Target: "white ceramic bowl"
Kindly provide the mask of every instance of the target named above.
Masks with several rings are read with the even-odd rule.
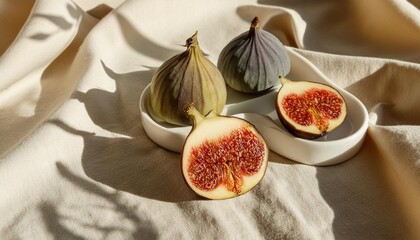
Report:
[[[293,50],[287,49],[291,63],[292,68],[287,78],[293,80],[306,80],[328,84],[340,91],[347,103],[348,112],[345,120],[342,125],[332,132],[321,138],[314,140],[307,140],[295,137],[288,132],[282,125],[277,116],[275,108],[275,102],[278,88],[275,88],[263,94],[258,95],[242,94],[228,88],[228,101],[221,115],[230,115],[242,118],[250,122],[257,128],[264,138],[271,150],[285,157],[298,162],[310,165],[330,165],[339,163],[349,159],[357,153],[361,147],[368,127],[368,114],[366,109],[362,103],[355,97],[335,84],[324,75],[311,63],[306,59],[297,54]],[[143,126],[148,136],[159,145],[169,150],[177,152],[181,152],[186,137],[190,131],[192,127],[181,127],[155,121],[150,115],[149,96],[150,98],[150,86],[146,86],[141,96],[139,105]]]

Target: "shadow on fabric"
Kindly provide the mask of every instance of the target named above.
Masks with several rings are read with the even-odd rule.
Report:
[[[356,156],[343,163],[334,166],[324,167],[317,167],[317,176],[320,192],[324,199],[334,212],[334,219],[332,225],[334,236],[338,239],[398,239],[406,235],[409,231],[405,216],[401,209],[395,193],[390,185],[389,175],[386,163],[381,162],[380,153],[371,136],[368,133],[363,147]]]
[[[370,126],[363,146],[359,153],[347,162],[334,166],[322,168],[317,168],[317,176],[322,196],[334,211],[333,231],[335,236],[340,239],[352,239],[352,234],[359,239],[398,239],[402,236],[409,236],[414,230],[410,228],[412,212],[419,211],[414,208],[406,209],[410,202],[400,197],[407,194],[406,188],[410,188],[409,184],[404,183],[403,177],[398,176],[398,168],[410,162],[409,150],[407,145],[399,154],[399,159],[392,159],[392,152],[403,147],[399,146],[392,146],[392,140],[383,135],[373,130],[379,128],[390,128],[398,126],[417,125],[420,121],[419,108],[418,81],[419,75],[417,69],[392,63],[387,63],[376,71],[346,88],[350,92],[362,101],[370,113]],[[384,140],[387,144],[378,145],[379,139]],[[394,133],[394,137],[398,134]]]
[[[420,76],[419,66],[412,64],[403,66],[396,63],[386,63],[376,71],[346,88],[350,92],[363,102],[366,107],[369,111],[371,116],[371,122],[374,121],[374,124],[382,126],[420,125],[420,95],[420,86],[419,82]]]
[[[91,182],[86,180],[81,177],[76,175],[64,166],[61,162],[57,162],[56,164],[59,174],[65,179],[77,187],[90,194],[93,194],[109,203],[109,206],[96,206],[99,208],[107,208],[104,210],[121,214],[123,220],[128,220],[135,228],[134,230],[130,230],[130,235],[135,239],[145,238],[146,239],[156,239],[158,232],[151,223],[143,220],[136,214],[136,212],[138,205],[130,207],[123,203],[123,200],[118,192],[111,193],[103,190]],[[60,238],[64,237],[63,233],[72,234],[72,232],[65,229],[65,227],[59,225],[66,216],[62,216],[55,210],[54,206],[47,203],[41,205],[44,220],[50,232],[55,236]],[[116,226],[115,227],[104,226],[99,223],[91,225],[85,224],[86,220],[82,219],[73,219],[73,221],[79,221],[82,226],[86,228],[91,228],[101,233],[105,237],[119,231],[123,231],[124,230]]]
[[[158,60],[161,61],[165,61],[171,57],[181,52],[175,50],[158,44],[154,42],[148,38],[137,29],[127,18],[120,14],[116,13],[115,15],[120,27],[123,36],[128,45],[135,51]]]
[[[103,18],[113,10],[113,8],[107,5],[102,3],[103,4],[99,4],[93,8],[90,9],[86,12],[90,15],[98,19],[102,19]]]
[[[24,92],[28,97],[18,104],[25,104],[34,106],[34,113],[30,116],[19,116],[15,111],[21,107],[17,104],[9,106],[5,109],[1,109],[2,113],[0,116],[2,123],[0,130],[0,134],[3,138],[0,141],[0,157],[5,154],[18,144],[36,128],[70,96],[74,88],[77,83],[74,78],[69,79],[63,76],[63,72],[69,71],[78,51],[81,41],[87,33],[87,30],[80,27],[77,31],[76,35],[68,47],[55,59],[49,65],[44,71],[40,79],[28,84],[35,89],[37,84],[41,85],[39,96],[34,100],[29,97],[33,93]],[[64,31],[68,31],[73,25],[62,17],[51,15],[34,14],[34,17],[44,18]],[[80,10],[73,5],[67,4],[66,7],[69,14],[75,20],[80,18],[83,24],[87,21]],[[36,32],[29,39],[36,41],[43,41],[55,34],[55,33]],[[87,22],[86,28],[91,27]],[[6,119],[2,118],[3,112]],[[26,91],[24,88],[22,91]]]
[[[179,155],[157,147],[147,136],[142,126],[138,107],[138,103],[140,94],[147,84],[143,79],[151,79],[154,70],[139,71],[119,74],[114,72],[102,62],[103,69],[109,77],[115,81],[116,85],[115,93],[97,89],[91,89],[85,93],[75,92],[71,97],[83,103],[90,117],[95,124],[108,131],[115,136],[99,136],[93,133],[75,129],[61,121],[55,120],[50,122],[68,132],[83,137],[84,141],[84,148],[82,158],[82,164],[86,175],[97,181],[119,190],[125,191],[140,196],[163,201],[174,202],[186,201],[200,199],[186,185],[182,176]]]
[[[43,200],[27,208],[12,220],[10,224],[6,227],[6,232],[1,236],[10,239],[21,239],[21,227],[28,228],[28,222],[33,233],[43,229],[43,235],[38,235],[37,238],[41,238],[45,235],[54,239],[85,239],[89,238],[102,239],[115,239],[116,236],[120,236],[120,239],[158,239],[158,231],[154,225],[149,221],[140,218],[138,213],[140,210],[141,205],[137,204],[130,206],[119,191],[106,191],[93,182],[85,178],[74,173],[58,160],[55,164],[58,173],[64,181],[62,184],[70,184],[68,188],[78,188],[80,196],[73,198],[64,199],[66,195],[61,196],[57,195],[55,201]],[[95,199],[95,203],[81,201],[84,194],[91,196],[91,199]],[[33,214],[41,216],[39,218],[42,222],[33,225]],[[98,221],[96,216],[107,216],[103,221]],[[119,220],[116,222],[108,217],[114,216]]]
[[[259,6],[248,6],[253,9],[254,14],[267,15],[279,10],[275,7],[287,8],[297,12],[300,17],[303,21],[299,28],[304,31],[302,40],[302,44],[305,49],[327,53],[338,54],[343,54],[351,56],[368,56],[386,58],[391,58],[419,63],[419,49],[418,18],[413,17],[419,12],[416,8],[406,1],[401,1],[397,3],[393,1],[359,1],[355,0],[347,1],[340,0],[334,1],[276,0],[258,0]],[[269,30],[276,34],[279,30],[278,27],[282,27],[285,31],[285,23],[279,22],[282,18],[275,22],[276,27]]]
[[[68,21],[63,17],[58,15],[44,14],[37,13],[32,15],[32,17],[36,18],[40,18],[44,19],[53,24],[59,29],[63,30],[64,31],[70,30],[73,25],[72,23]],[[47,33],[39,32],[29,36],[30,39],[37,40],[44,40],[54,35],[55,32]],[[79,9],[67,3],[66,7],[68,11],[70,16],[75,19],[79,18],[81,15]]]

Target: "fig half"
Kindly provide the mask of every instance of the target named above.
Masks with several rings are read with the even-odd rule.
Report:
[[[276,105],[277,114],[282,123],[288,131],[297,137],[308,139],[314,139],[323,136],[332,131],[342,124],[345,119],[347,112],[346,102],[340,93],[332,87],[324,84],[306,81],[291,81],[281,76],[282,86],[277,94]]]
[[[263,138],[252,124],[240,118],[222,116],[215,114],[212,110],[208,115],[204,116],[193,107],[189,107],[187,110],[187,115],[193,119],[193,127],[185,142],[181,156],[182,172],[185,179],[189,187],[200,196],[210,199],[225,199],[235,197],[243,194],[247,192],[257,185],[263,177],[267,168],[269,148]]]

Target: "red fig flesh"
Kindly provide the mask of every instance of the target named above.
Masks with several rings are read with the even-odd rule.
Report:
[[[185,179],[190,188],[198,194],[206,198],[213,199],[222,199],[231,198],[246,193],[259,183],[264,175],[267,166],[269,149],[263,138],[258,132],[253,125],[246,121],[238,118],[221,116],[215,114],[211,112],[205,117],[193,108],[189,108],[188,113],[193,119],[194,124],[191,132],[188,136],[185,142],[182,154],[182,172]]]
[[[327,85],[313,82],[303,81],[292,81],[282,78],[282,86],[279,91],[276,102],[277,113],[282,123],[289,132],[298,137],[309,139],[314,139],[322,136],[332,131],[342,124],[345,119],[347,111],[345,100],[337,90]]]

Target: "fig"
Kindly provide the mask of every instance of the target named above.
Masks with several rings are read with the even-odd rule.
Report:
[[[162,121],[177,125],[192,125],[191,121],[184,112],[185,108],[192,104],[197,110],[203,114],[207,113],[212,110],[219,114],[222,111],[227,99],[227,94],[226,85],[220,72],[214,64],[205,57],[199,46],[197,38],[197,31],[194,35],[187,39],[186,44],[187,49],[182,53],[175,56],[164,62],[156,71],[153,76],[151,83],[151,87],[150,104],[152,109],[151,114],[155,120]]]
[[[218,62],[218,66],[228,86],[240,92],[249,93],[261,92],[279,84],[278,77],[287,75],[290,70],[290,61],[285,48],[281,41],[269,32],[264,30],[259,27],[259,18],[255,17],[252,21],[249,31],[243,33],[232,40],[223,48],[219,56]]]
[[[193,125],[192,130],[186,138],[181,156],[182,173],[189,187],[200,196],[210,199],[225,199],[235,197],[243,194],[247,192],[257,185],[263,177],[267,168],[269,148],[263,138],[257,130],[251,123],[239,118],[227,116],[220,116],[212,111],[205,116],[200,113],[193,107],[189,107],[187,111],[188,116],[193,119]]]
[[[314,139],[323,136],[332,131],[342,124],[345,119],[347,112],[346,102],[340,93],[332,87],[324,84],[307,81],[292,81],[285,78],[281,77],[282,86],[279,90],[276,101],[276,106],[277,114],[281,122],[290,133],[297,137],[308,139]]]

